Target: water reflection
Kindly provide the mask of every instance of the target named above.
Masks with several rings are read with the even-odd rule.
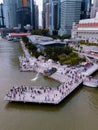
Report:
[[[98,111],[98,88],[92,88],[86,87],[84,88],[88,97],[88,99],[89,107],[94,110]]]

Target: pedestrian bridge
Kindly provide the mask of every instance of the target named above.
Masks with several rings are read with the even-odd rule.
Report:
[[[29,33],[9,33],[9,37],[16,37],[27,36],[31,34]]]

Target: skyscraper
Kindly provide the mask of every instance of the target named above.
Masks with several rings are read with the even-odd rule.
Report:
[[[96,14],[97,11],[98,13],[98,0],[93,0],[93,5],[91,11],[91,18],[94,18]]]
[[[5,0],[3,1],[4,3],[4,14],[6,27],[11,28],[13,28],[19,25],[21,25],[21,26],[23,30],[23,28],[26,24],[30,24],[34,27],[32,28],[35,29],[35,10],[35,9],[39,9],[34,7],[37,5],[34,3],[34,0]],[[38,23],[38,18],[37,18],[36,19],[37,20],[36,23]],[[39,17],[38,16],[37,14],[36,17]]]
[[[38,21],[39,17],[39,14],[38,5],[35,4],[35,30],[39,28],[39,19]]]
[[[0,7],[0,28],[5,26],[4,20],[3,9],[3,4],[1,2]]]
[[[4,14],[5,20],[5,24],[7,28],[12,28],[16,26],[17,25],[16,12],[17,7],[16,4],[16,0],[3,0],[4,8]]]
[[[46,4],[49,3],[49,0],[43,0],[43,5],[42,18],[42,24],[43,28],[46,28],[46,15],[45,17],[46,13]]]
[[[50,4],[48,3],[46,3],[46,11],[45,15],[46,23],[46,28],[49,29],[49,8]]]
[[[22,31],[24,31],[24,26],[26,26],[28,24],[32,25],[31,24],[31,12],[30,7],[25,6],[21,6],[23,7],[17,8],[17,12],[16,10],[17,14],[17,19],[18,25],[20,25]]]
[[[91,1],[93,0],[82,0],[81,10],[81,14],[80,19],[85,19],[90,18],[91,8]]]
[[[50,34],[54,34],[54,35],[58,34],[59,27],[60,15],[60,0],[50,0],[49,3],[50,4],[49,9],[49,28]]]
[[[71,31],[73,22],[78,22],[80,19],[81,8],[81,4],[82,0],[61,0],[60,16],[60,26],[59,35],[70,34],[71,34]]]

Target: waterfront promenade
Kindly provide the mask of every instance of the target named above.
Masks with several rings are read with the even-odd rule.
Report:
[[[62,66],[58,63],[54,63],[53,61],[49,62],[51,61],[36,60],[38,59],[31,57],[24,45],[22,42],[21,44],[25,54],[25,57],[20,57],[20,66],[22,71],[34,71],[39,72],[43,74],[43,72],[44,70],[53,66],[54,66],[57,68],[57,72],[50,76],[49,78],[55,79],[61,83],[61,85],[56,87],[55,89],[51,88],[46,88],[43,86],[24,86],[26,85],[18,86],[13,86],[13,87],[6,95],[4,99],[5,100],[9,101],[24,102],[41,103],[58,104],[65,98],[83,82],[83,78],[88,74],[88,76],[90,75],[98,69],[98,65],[94,64],[90,64],[86,69],[86,72],[84,68],[85,67],[74,67]]]

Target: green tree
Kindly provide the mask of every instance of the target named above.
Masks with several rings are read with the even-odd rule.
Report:
[[[47,29],[40,29],[36,30],[33,30],[31,33],[31,34],[36,35],[49,36],[51,36],[49,34],[49,30]]]
[[[67,44],[66,47],[64,48],[64,52],[66,55],[70,55],[68,54],[72,53],[72,48],[70,48]]]
[[[26,36],[22,36],[22,40],[24,43],[28,43],[29,41],[29,40]]]

